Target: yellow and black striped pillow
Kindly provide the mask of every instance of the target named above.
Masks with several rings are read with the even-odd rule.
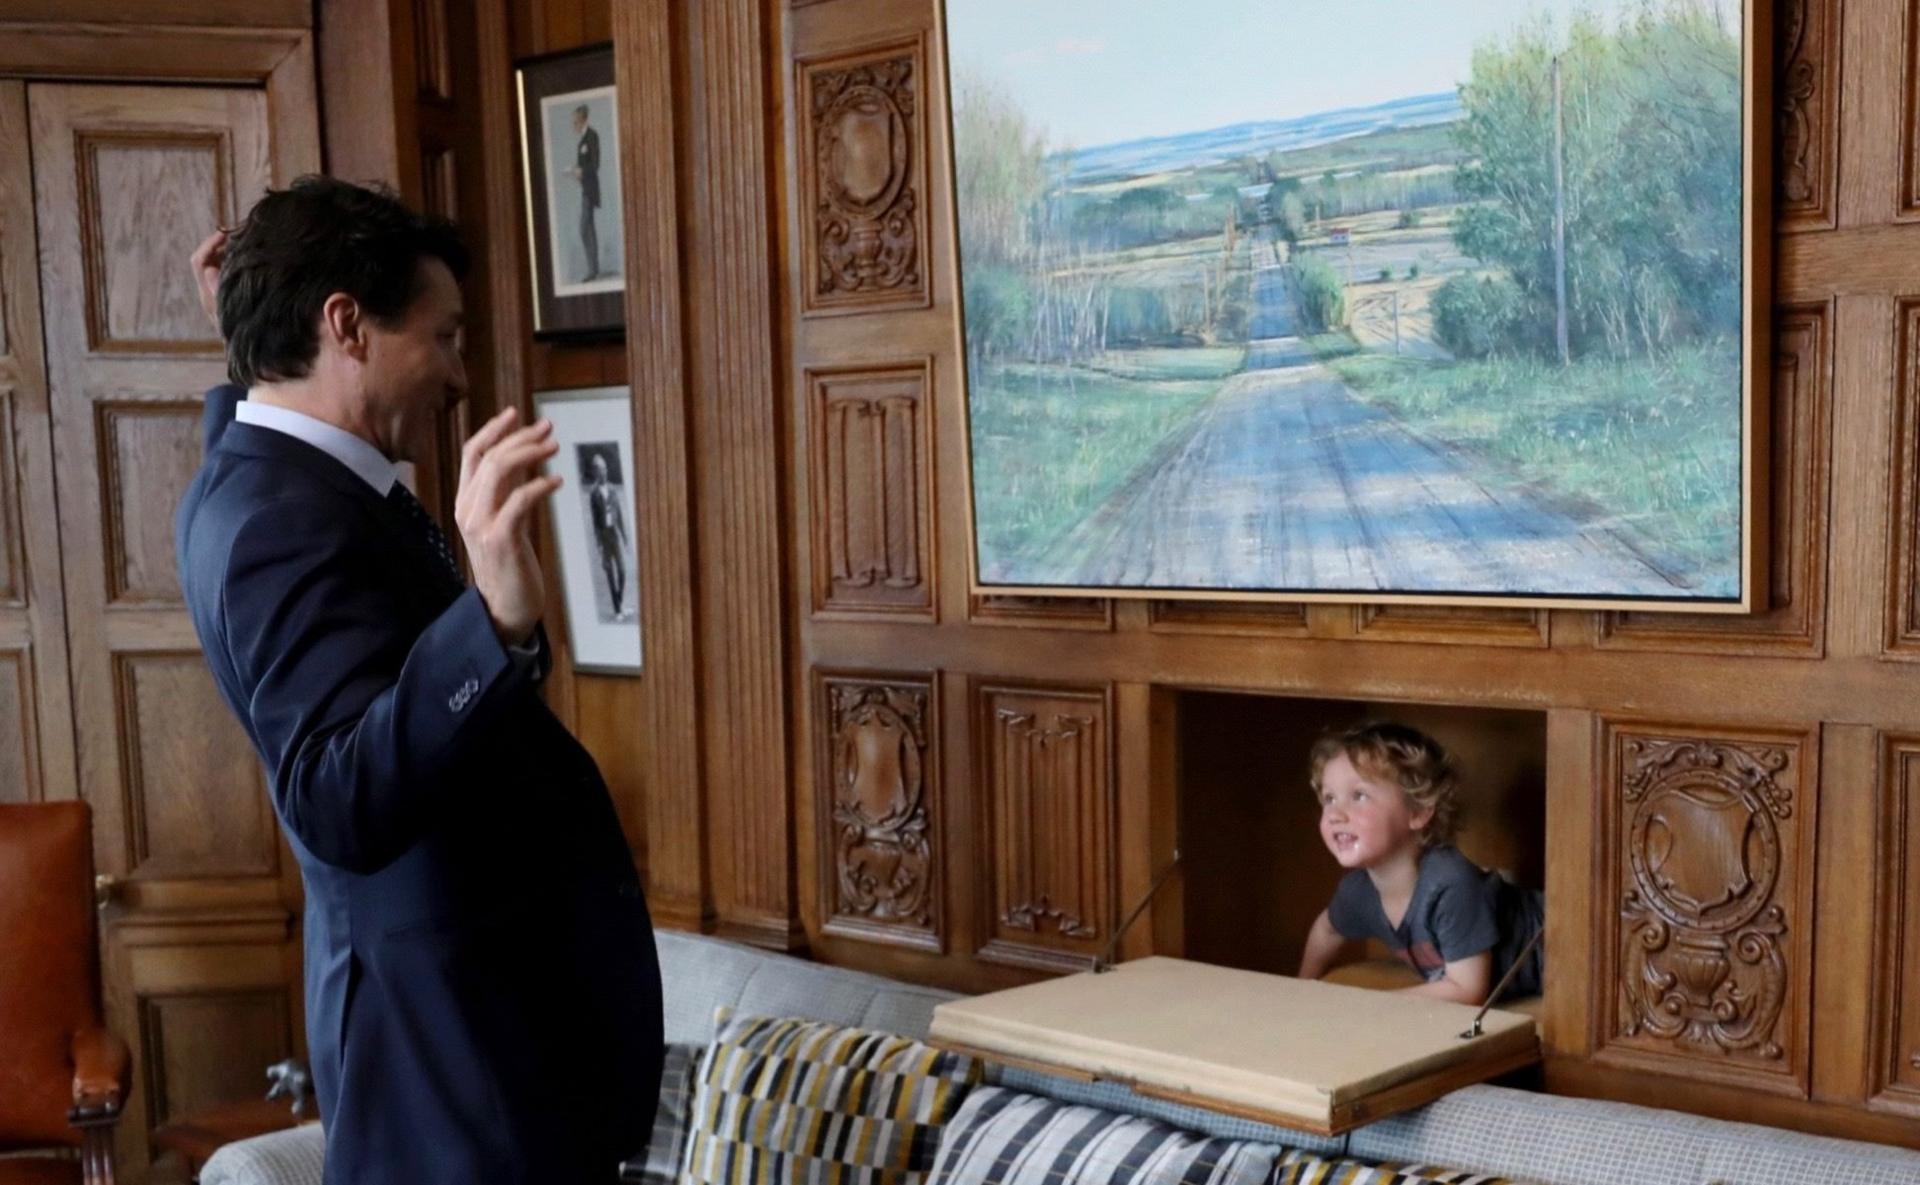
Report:
[[[932,1167],[941,1132],[983,1073],[976,1059],[937,1050],[908,1038],[831,1024],[787,1018],[733,1017],[722,1013],[715,1038],[700,1066],[682,1185],[919,1185]]]

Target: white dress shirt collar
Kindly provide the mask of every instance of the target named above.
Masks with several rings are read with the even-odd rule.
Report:
[[[303,413],[274,405],[249,400],[238,403],[235,414],[236,421],[289,435],[321,450],[347,467],[383,497],[387,496],[398,477],[398,467],[370,443],[351,433]]]

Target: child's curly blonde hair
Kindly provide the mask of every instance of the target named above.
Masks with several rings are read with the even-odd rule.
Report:
[[[1326,764],[1336,756],[1344,754],[1357,771],[1399,786],[1411,804],[1431,810],[1431,817],[1419,836],[1423,848],[1452,841],[1457,819],[1456,770],[1451,757],[1437,741],[1416,729],[1388,722],[1371,722],[1322,736],[1312,749],[1310,783],[1317,800],[1322,790],[1322,777]]]

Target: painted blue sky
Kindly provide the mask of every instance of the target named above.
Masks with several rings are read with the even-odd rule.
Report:
[[[950,50],[956,75],[972,72],[1008,88],[1024,109],[1047,128],[1050,146],[1086,148],[1142,137],[1196,131],[1252,120],[1289,118],[1449,90],[1464,76],[1473,47],[1539,15],[1558,19],[1581,9],[1609,18],[1640,8],[1645,0],[1040,0],[945,0]],[[1738,22],[1739,0],[1721,0],[1725,22]]]

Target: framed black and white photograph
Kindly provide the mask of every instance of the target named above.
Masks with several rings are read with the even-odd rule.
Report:
[[[569,643],[575,670],[632,675],[641,670],[641,652],[630,393],[627,387],[598,387],[535,392],[535,416],[550,420],[559,450],[548,466],[566,482],[549,502],[564,596]]]
[[[516,68],[529,236],[535,335],[542,338],[616,336],[623,332],[625,275],[619,128],[610,44],[519,61]]]

